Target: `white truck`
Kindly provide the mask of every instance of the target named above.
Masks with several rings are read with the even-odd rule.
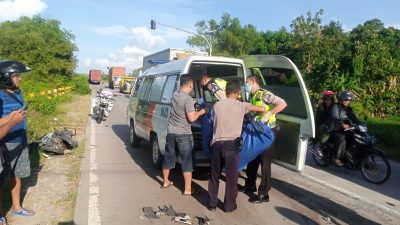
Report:
[[[163,50],[144,57],[143,60],[143,66],[142,70],[144,71],[150,67],[155,65],[164,63],[179,59],[182,59],[187,57],[196,55],[201,56],[206,56],[209,54],[206,52],[204,52],[187,49],[179,48],[169,48],[164,50]]]

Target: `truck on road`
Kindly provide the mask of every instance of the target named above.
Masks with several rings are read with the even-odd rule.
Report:
[[[121,79],[121,77],[125,75],[125,67],[110,67],[109,70],[109,88],[113,89],[119,87],[119,83]]]
[[[89,83],[94,84],[100,84],[100,83],[102,79],[102,74],[101,70],[99,70],[91,69],[89,72]]]

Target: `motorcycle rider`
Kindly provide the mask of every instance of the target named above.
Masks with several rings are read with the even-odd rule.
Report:
[[[338,96],[338,103],[333,105],[330,111],[330,117],[332,133],[332,141],[334,141],[334,149],[336,156],[332,160],[335,165],[340,166],[345,165],[340,160],[343,156],[345,152],[346,146],[346,137],[345,130],[349,128],[351,124],[359,124],[361,123],[354,113],[351,107],[350,108],[350,103],[353,99],[353,94],[349,91],[341,91]]]
[[[330,131],[329,126],[330,111],[335,102],[335,96],[334,92],[327,90],[329,91],[324,91],[321,97],[321,101],[317,108],[316,113],[316,119],[315,121],[317,133],[317,138],[320,144],[324,143],[328,140]]]

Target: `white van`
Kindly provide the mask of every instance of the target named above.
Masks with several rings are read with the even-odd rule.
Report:
[[[274,158],[275,162],[293,170],[299,171],[303,169],[306,155],[308,138],[314,136],[314,118],[311,103],[301,75],[296,66],[287,57],[271,55],[253,55],[241,59],[207,56],[193,56],[152,67],[148,69],[139,77],[131,93],[127,110],[128,125],[130,126],[130,142],[132,146],[138,146],[143,139],[151,142],[154,167],[161,168],[165,145],[165,141],[171,105],[171,98],[173,93],[179,86],[179,77],[183,74],[189,74],[196,80],[192,98],[204,98],[207,103],[213,101],[208,92],[204,92],[199,83],[201,75],[206,73],[216,77],[228,80],[236,79],[242,81],[242,96],[246,96],[244,89],[245,78],[251,74],[260,75],[264,87],[287,101],[288,107],[278,115],[276,138],[274,146]],[[194,166],[201,166],[208,165],[208,160],[202,150],[201,133],[201,126],[199,122],[194,122],[192,126],[195,145],[193,153]]]

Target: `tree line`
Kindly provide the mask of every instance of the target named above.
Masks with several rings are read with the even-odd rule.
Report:
[[[315,13],[307,12],[306,16],[301,15],[293,20],[289,29],[282,27],[277,31],[259,31],[252,24],[242,25],[238,18],[232,18],[228,13],[224,13],[219,22],[213,19],[206,21],[202,20],[195,24],[198,33],[204,34],[209,30],[217,30],[212,35],[213,55],[242,58],[244,55],[263,54],[283,55],[291,59],[297,66],[301,72],[313,99],[317,98],[323,90],[332,90],[336,92],[343,90],[350,90],[354,93],[356,100],[353,105],[361,115],[366,115],[383,117],[390,116],[399,116],[400,50],[400,30],[393,27],[387,27],[378,19],[371,19],[359,25],[350,31],[344,31],[342,23],[334,20],[324,26],[322,23],[323,9]],[[203,51],[207,51],[207,45],[201,37],[193,36],[187,39],[188,45],[200,47]]]

